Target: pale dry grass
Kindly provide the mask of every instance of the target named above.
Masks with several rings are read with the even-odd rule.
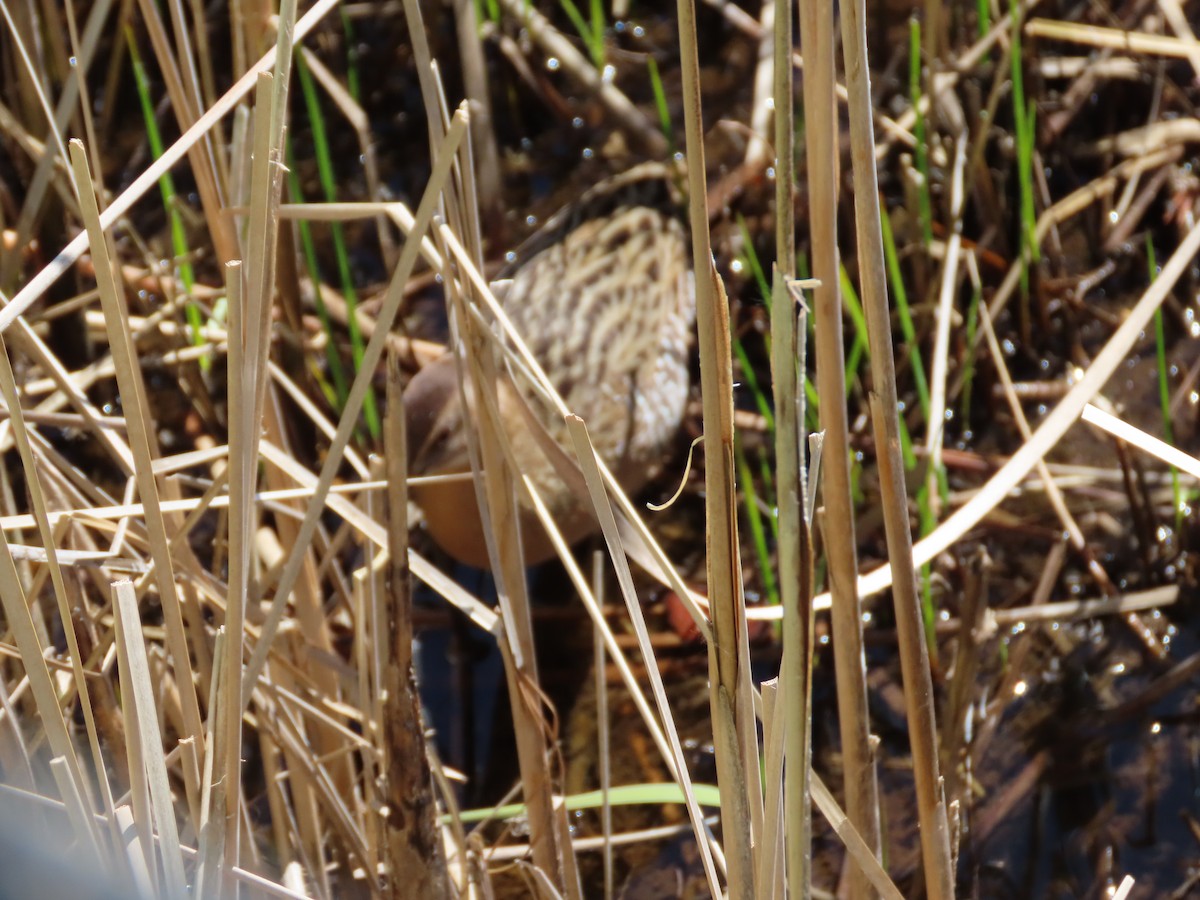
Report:
[[[462,895],[487,889],[487,865],[519,856],[538,895],[583,896],[576,854],[594,846],[570,833],[555,745],[544,719],[524,570],[505,528],[519,496],[540,504],[489,414],[473,440],[479,491],[489,509],[500,605],[493,610],[406,546],[398,370],[393,358],[383,463],[353,449],[361,407],[386,350],[411,347],[390,333],[418,264],[443,276],[463,370],[490,411],[498,359],[532,373],[541,403],[571,416],[493,296],[483,272],[479,212],[496,202],[492,135],[472,135],[487,177],[475,188],[470,115],[446,99],[415,2],[405,4],[429,122],[432,174],[415,211],[397,202],[286,205],[280,200],[291,51],[336,5],[323,0],[300,17],[281,9],[277,45],[216,98],[209,54],[188,42],[190,9],[169,4],[170,29],[142,6],[181,137],[115,197],[103,186],[103,132],[74,73],[54,105],[42,89],[39,65],[90,73],[108,5],[35,58],[7,4],[4,8],[29,122],[6,110],[0,127],[36,164],[0,275],[16,291],[0,312],[0,390],[7,410],[0,439],[20,463],[4,473],[0,535],[0,753],[4,806],[32,819],[65,818],[80,865],[107,870],[123,890],[154,895],[340,896],[349,886],[403,897],[400,870]],[[830,9],[805,5],[806,92],[812,236],[818,369],[825,443],[822,538],[837,596],[812,597],[813,526],[803,428],[804,320],[791,266],[782,267],[774,289],[779,477],[790,493],[779,509],[783,609],[746,611],[733,470],[733,389],[728,305],[709,242],[700,91],[691,4],[680,0],[686,145],[700,313],[701,390],[704,402],[708,601],[691,592],[590,445],[585,422],[570,418],[574,446],[559,459],[565,478],[596,510],[633,639],[623,639],[561,537],[557,548],[595,630],[597,669],[613,662],[683,799],[709,889],[745,898],[808,894],[813,803],[855,860],[852,894],[901,896],[878,860],[881,842],[862,657],[862,601],[892,586],[908,628],[901,630],[929,894],[952,897],[955,878],[939,766],[927,653],[916,617],[915,573],[983,521],[1035,471],[1078,552],[1087,538],[1067,507],[1072,476],[1094,486],[1096,473],[1062,474],[1045,458],[1081,416],[1198,478],[1197,462],[1123,427],[1091,405],[1200,250],[1200,231],[1192,229],[1095,358],[1037,429],[1026,425],[1012,391],[991,324],[1018,288],[1015,262],[982,314],[983,339],[1008,390],[1025,443],[980,487],[914,545],[894,417],[897,399],[879,232],[874,162],[892,141],[912,143],[913,116],[872,121],[865,77],[835,83]],[[493,851],[457,818],[453,792],[423,733],[409,677],[411,612],[402,588],[412,573],[496,641],[506,661],[530,842]],[[391,276],[344,410],[336,421],[282,367],[281,304],[299,293],[277,266],[278,236],[296,220],[373,219]],[[836,115],[839,101],[851,109],[862,287],[872,328],[877,446],[893,448],[886,514],[892,565],[860,575],[855,550],[838,284]],[[698,802],[629,561],[675,589],[709,646],[712,720],[723,812],[719,839]],[[229,318],[206,323],[197,346],[186,346],[180,280],[136,247],[137,204],[163,173],[185,161],[197,184],[206,249],[226,280],[193,293],[209,315],[224,298]],[[177,455],[162,447],[142,368],[151,353],[193,393],[199,357],[228,366],[221,394],[195,400],[225,407],[227,430]],[[848,816],[810,766],[813,614],[834,606]],[[964,272],[979,273],[961,238],[964,171],[972,150],[961,133],[954,148],[951,234],[939,244],[941,301],[933,365],[936,411],[952,391],[951,298]],[[537,12],[505,2],[633,140],[661,155],[667,145],[648,118]],[[72,300],[104,351],[74,372],[45,343],[44,296],[57,280],[76,271],[97,284]],[[1180,155],[1173,147],[1132,157],[1041,213],[1036,239]],[[1195,55],[1195,38],[1108,33],[1033,19],[1024,33],[1139,54]],[[1123,613],[1174,602],[1171,587],[1088,602],[1042,603],[977,619],[995,624]],[[748,619],[783,617],[784,667],[779,686],[750,683]],[[381,194],[368,119],[319,59],[305,51],[318,83],[355,132],[371,196]],[[21,266],[35,220],[53,201],[79,231],[39,270]],[[68,463],[42,428],[79,428],[102,454],[105,483]],[[792,206],[791,106],[777,107],[779,208]],[[795,58],[787,5],[775,11],[776,95],[789,90]],[[933,82],[947,92],[1010,28],[1004,18]],[[299,452],[284,417],[284,397],[321,437],[319,454]],[[148,285],[170,297],[160,311],[131,315],[127,296]],[[848,60],[861,59],[861,3],[843,21]],[[267,24],[244,22],[235,58],[251,59]],[[214,549],[203,561],[188,543],[195,528],[212,529]],[[120,396],[119,410],[101,410],[87,392],[100,387]],[[320,353],[320,334],[286,334],[304,353]],[[795,233],[781,229],[778,257],[794,258]],[[925,437],[935,462],[943,441],[938,428]],[[622,838],[606,828],[600,846],[609,854]],[[393,811],[415,797],[403,824]],[[609,857],[604,891],[615,890]]]

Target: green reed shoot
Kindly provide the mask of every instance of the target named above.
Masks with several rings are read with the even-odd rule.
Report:
[[[770,541],[764,527],[756,482],[752,475],[740,434],[735,444],[735,460],[738,470],[738,478],[744,493],[746,512],[759,569],[762,573],[764,588],[770,603],[779,604],[779,595],[770,552],[778,537],[778,523],[774,516],[767,517],[770,530]],[[740,369],[738,375],[741,385],[748,389],[758,412],[763,417],[770,445],[774,443],[775,421],[773,408],[759,382],[752,362],[739,335],[732,334],[731,345]],[[763,299],[769,296],[765,275],[743,219],[739,216],[738,222],[742,240],[742,263],[750,271]],[[759,474],[768,505],[774,506],[775,488],[773,473],[763,457],[759,453]],[[762,337],[770,354],[770,334],[765,332]]]
[[[1174,445],[1173,425],[1170,404],[1169,370],[1166,355],[1165,331],[1162,308],[1155,309],[1154,322],[1157,371],[1158,379],[1158,392],[1164,439],[1168,444]],[[1183,524],[1183,504],[1182,491],[1178,470],[1173,464],[1169,469],[1171,477],[1175,532],[1179,533]],[[1157,277],[1158,271],[1155,248],[1148,232],[1145,239],[1149,279],[1152,283]]]
[[[476,22],[481,25],[485,22],[489,21],[497,25],[501,22],[501,12],[497,0],[474,0],[474,4],[476,16]]]
[[[346,12],[344,6],[339,6],[339,12],[346,54],[346,84],[348,92],[355,101],[361,103],[362,94],[361,87],[361,72],[357,40],[351,17]]]
[[[865,316],[858,294],[843,263],[839,264],[840,282],[844,308],[851,318],[853,334],[853,342],[846,358],[845,371],[846,393],[850,396],[857,378],[860,365],[868,359],[869,349]]]
[[[922,414],[928,424],[930,405],[929,389],[921,354],[917,341],[906,289],[901,272],[899,258],[886,206],[881,203],[880,207],[883,243],[890,290],[894,300],[901,331],[907,346],[914,385]],[[910,461],[906,454],[906,464],[910,469],[915,463],[915,457]]]
[[[1033,173],[1036,111],[1033,101],[1026,98],[1023,81],[1023,63],[1021,39],[1021,30],[1023,23],[1020,4],[1015,0],[1011,3],[1012,31],[1011,73],[1014,128],[1014,135],[1017,157],[1017,170],[1020,198],[1020,218],[1023,254],[1027,263],[1040,263],[1040,251],[1036,237],[1036,220]]]
[[[976,285],[973,290],[967,310],[965,356],[963,363],[963,376],[961,396],[961,416],[965,427],[969,427],[971,407],[971,394],[975,369],[975,340],[979,316],[979,306],[982,299],[980,286]]]
[[[767,517],[772,524],[772,534],[769,542],[754,478],[747,460],[744,443],[740,438],[735,441],[735,458],[738,474],[738,479],[744,495],[744,505],[753,545],[768,602],[773,605],[779,605],[780,599],[771,558],[771,548],[777,536],[774,515]]]
[[[296,222],[300,241],[301,253],[310,282],[313,286],[314,302],[319,320],[326,338],[325,349],[332,385],[317,366],[311,367],[321,391],[332,408],[343,409],[348,396],[349,385],[341,357],[334,339],[335,329],[323,297],[322,280],[317,250],[310,223],[302,218]],[[287,142],[289,193],[294,202],[301,203],[305,201],[289,136]]]
[[[297,54],[295,63],[311,126],[319,179],[326,202],[337,202],[336,180],[326,127],[314,80],[302,54]],[[347,310],[347,325],[355,373],[359,369],[365,345],[357,319],[357,296],[347,243],[341,223],[333,221],[330,225],[335,260]],[[363,402],[363,414],[370,436],[377,439],[381,433],[379,414],[374,392],[369,390]],[[332,344],[334,334],[330,333],[326,335]],[[339,390],[339,408],[344,399]]]
[[[916,141],[915,152],[915,161],[920,180],[918,187],[918,214],[923,244],[927,248],[932,244],[932,207],[930,191],[930,170],[926,118],[921,106],[922,93],[921,36],[919,20],[915,16],[910,19],[910,45],[909,84],[910,100],[915,115],[914,136]]]
[[[989,0],[976,0],[977,22],[977,35],[981,38],[987,35],[991,27],[991,8]]]
[[[890,292],[895,301],[895,307],[902,334],[907,345],[913,381],[922,417],[928,429],[941,425],[930,420],[930,398],[928,384],[912,317],[889,216],[885,204],[880,203],[882,238]],[[927,641],[932,651],[936,616],[932,596],[931,566],[927,565],[921,568],[922,617]],[[930,533],[937,524],[930,496],[928,479],[920,478],[915,494],[920,532],[922,537]],[[898,417],[902,453],[906,469],[911,472],[917,469],[917,460],[905,414]],[[944,497],[949,491],[944,469],[939,466],[936,474],[939,491]]]
[[[596,68],[602,71],[605,65],[605,52],[604,43],[605,23],[603,11],[599,4],[599,0],[591,0],[590,5],[591,24],[586,20],[573,0],[559,0],[561,7],[587,48],[593,64]]]
[[[165,211],[168,217],[172,251],[179,282],[186,298],[193,296],[195,284],[194,270],[189,260],[190,254],[176,190],[170,172],[159,177],[159,187]],[[152,157],[157,160],[162,155],[164,147],[155,116],[148,75],[137,48],[136,40],[131,29],[126,28],[126,39],[130,54],[138,97]],[[189,299],[183,304],[193,345],[199,346],[204,343],[202,331],[204,323],[201,307]],[[212,360],[206,355],[199,358],[201,369],[208,372]]]
[[[673,127],[669,107],[656,60],[652,54],[647,56],[647,69],[655,101],[661,129],[668,142],[669,155],[673,157],[677,151],[673,136]],[[766,292],[763,297],[770,296]]]
[[[612,806],[683,804],[685,800],[682,790],[676,782],[664,783],[648,783],[613,786],[606,792],[598,790],[564,796],[563,801],[567,811],[598,809],[606,803]],[[494,820],[515,819],[526,815],[526,804],[509,804],[501,806],[459,811],[456,818],[464,824]],[[703,806],[719,808],[720,800],[717,786],[694,782],[692,788],[697,802]],[[443,825],[451,821],[450,813],[443,816]]]

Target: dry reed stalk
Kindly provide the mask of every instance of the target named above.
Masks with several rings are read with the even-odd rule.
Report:
[[[191,52],[189,30],[182,20],[182,13],[176,1],[168,4],[177,43],[181,52],[178,58],[171,47],[157,4],[145,0],[137,0],[142,22],[146,28],[180,132],[185,133],[198,119],[198,110],[203,108],[194,56]],[[221,180],[211,139],[194,143],[188,150],[189,170],[194,177],[208,236],[211,241],[218,260],[222,265],[241,256],[234,221],[223,213],[228,197],[228,183]]]
[[[229,589],[225,620],[227,647],[215,705],[221,718],[214,750],[223,765],[217,782],[219,799],[223,792],[225,823],[225,857],[222,862],[222,883],[230,888],[229,868],[238,865],[241,842],[237,786],[241,784],[242,698],[248,692],[243,677],[245,610],[249,598],[260,442],[265,413],[275,405],[268,393],[267,365],[272,304],[275,291],[275,268],[278,219],[275,212],[281,199],[283,147],[296,6],[294,0],[281,4],[273,75],[261,74],[256,85],[248,228],[240,255],[246,262],[228,275],[242,278],[231,295],[231,333],[236,344],[237,368],[231,368],[229,397],[230,443]],[[313,858],[322,860],[320,830],[303,813],[316,807],[310,784],[302,776],[294,783],[305,842]],[[317,611],[317,627],[307,629],[319,647],[330,643],[321,639],[320,601],[302,591],[295,605],[300,619],[311,626],[314,606]],[[295,526],[280,519],[281,533]],[[330,750],[331,741],[319,740],[321,750]],[[270,434],[279,439],[267,416]]]
[[[784,693],[779,688],[778,677],[760,683],[762,706],[764,805],[764,824],[762,842],[758,853],[756,879],[760,897],[772,900],[783,900],[786,896],[784,796],[784,745],[788,716],[785,708],[780,701]],[[792,895],[798,898],[807,898],[811,893],[811,878],[807,866],[793,883]]]
[[[857,561],[854,511],[851,496],[850,464],[844,371],[845,367],[836,226],[838,171],[838,127],[833,87],[835,43],[832,5],[815,0],[808,0],[800,6],[802,50],[806,62],[804,92],[809,191],[812,274],[820,283],[813,291],[815,326],[817,386],[825,448],[821,482],[825,511],[822,528],[832,598],[831,611],[846,811],[867,846],[878,855],[881,846],[877,778],[870,745],[860,599],[857,590]],[[854,897],[867,897],[871,893],[865,874],[855,866],[851,871],[850,894]],[[855,97],[852,85],[848,86],[853,114]]]
[[[926,70],[931,74],[930,83],[932,83],[932,75],[941,64],[941,48],[947,41],[946,23],[943,15],[942,0],[924,0],[924,12],[921,31],[923,44],[922,51],[925,58]]]
[[[542,705],[542,695],[538,680],[532,623],[519,530],[507,526],[517,518],[516,470],[509,466],[496,401],[496,363],[489,340],[489,328],[474,321],[460,287],[491,300],[490,291],[470,281],[460,282],[444,269],[453,342],[457,345],[460,330],[466,356],[457,359],[460,391],[471,391],[486,412],[467,433],[478,508],[487,511],[483,518],[485,539],[499,595],[499,605],[504,626],[499,643],[508,685],[521,778],[527,806],[534,863],[561,892],[573,897],[581,892],[566,823],[554,813],[550,736]],[[451,227],[438,229],[436,237],[443,241],[452,235],[466,245],[472,269],[481,269],[481,239],[470,142],[459,150],[455,182],[447,186],[445,207]],[[437,142],[445,124],[445,104],[435,62],[430,57],[418,6],[406,3],[421,79],[430,139]]]
[[[784,849],[779,868],[794,897],[807,898],[811,891],[811,802],[808,780],[811,758],[811,675],[813,656],[813,556],[811,520],[805,513],[804,393],[803,380],[806,376],[806,312],[800,311],[788,282],[795,277],[795,239],[794,206],[795,174],[792,11],[790,0],[777,0],[775,5],[773,94],[776,185],[776,265],[773,271],[771,318],[772,328],[771,366],[776,418],[775,446],[778,529],[778,566],[783,625],[780,693],[789,699],[780,723],[774,725],[782,740],[783,760],[791,760],[784,770],[782,816]],[[778,798],[768,791],[768,808]],[[768,882],[759,884],[761,890],[773,889]]]
[[[1123,51],[1131,55],[1157,56],[1189,60],[1194,50],[1195,39],[1190,40],[1129,30],[1037,18],[1027,21],[1024,30],[1025,36],[1082,45],[1100,49]]]
[[[525,795],[534,865],[560,890],[572,896],[580,891],[567,876],[567,856],[571,853],[569,839],[559,833],[553,809],[553,780],[548,752],[550,737],[542,707],[532,626],[532,618],[522,558],[521,534],[510,524],[517,521],[519,504],[515,479],[520,477],[506,458],[495,392],[498,371],[487,335],[478,332],[465,307],[465,299],[457,297],[457,316],[465,332],[466,354],[460,362],[460,387],[473,392],[488,414],[480,415],[467,435],[478,442],[471,452],[478,507],[487,511],[485,535],[497,586],[504,629],[499,643],[508,685],[521,780]],[[457,293],[452,283],[447,283],[452,297]],[[464,398],[463,409],[471,408]]]
[[[613,512],[611,502],[605,488],[600,461],[590,441],[585,423],[576,416],[568,415],[567,420],[572,443],[616,573],[618,582],[649,676],[654,697],[670,747],[668,763],[683,790],[691,824],[712,897],[722,896],[708,831],[693,791],[660,672],[653,662],[655,658]],[[727,861],[727,882],[732,886],[733,870]],[[728,837],[732,830],[728,822],[723,833]]]
[[[184,728],[180,738],[201,741],[203,731],[182,614],[174,579],[174,560],[170,550],[165,519],[159,500],[159,490],[153,471],[153,460],[159,455],[141,371],[131,344],[126,322],[127,314],[123,297],[116,282],[82,143],[74,140],[71,145],[72,167],[78,188],[81,213],[90,238],[100,293],[116,369],[117,382],[123,398],[130,446],[134,459],[134,476],[144,505],[154,567],[154,579],[159,594],[166,627],[166,639],[182,708]],[[199,772],[184,770],[184,777],[195,789],[199,783]]]
[[[214,55],[209,40],[209,31],[202,0],[187,0],[191,14],[191,21],[186,20],[185,10],[172,8],[171,15],[175,28],[177,41],[188,49],[183,57],[199,72],[188,76],[194,85],[192,89],[197,110],[205,109],[217,99],[216,82],[213,69]],[[231,184],[230,160],[228,143],[223,132],[218,128],[210,136],[217,183],[228,189]],[[172,0],[172,7],[179,5],[179,0]],[[114,96],[111,92],[104,96]]]
[[[326,566],[318,564],[316,553],[321,549],[319,544],[304,557],[301,577],[297,579],[292,601],[300,640],[290,642],[284,656],[298,669],[304,688],[334,700],[342,693],[337,673],[328,666],[313,662],[315,655],[334,654],[333,642],[324,611],[325,601],[321,575]],[[273,445],[289,458],[295,458],[290,438],[291,430],[284,421],[284,414],[266,347],[262,347],[263,355],[254,363],[255,382],[266,386],[260,439],[255,449],[260,452],[265,441]],[[355,774],[352,759],[339,753],[346,743],[336,729],[313,723],[305,738],[319,757],[328,759],[329,774],[341,794],[357,796],[353,789]],[[274,514],[274,528],[265,532],[276,537],[281,547],[294,547],[299,533],[299,519],[303,512],[303,501],[297,499],[283,504],[286,512]],[[305,770],[290,762],[291,751],[285,748],[289,771],[299,773],[292,776],[291,789],[305,809],[316,808],[315,798],[311,796],[317,789],[305,776]],[[265,466],[262,473],[266,488],[275,491],[288,490],[294,483],[281,466]],[[312,854],[318,858],[326,858],[319,848],[323,842],[319,817],[310,817],[303,829]],[[332,582],[335,590],[342,585],[334,565]],[[338,592],[349,607],[348,590]],[[327,563],[333,557],[331,548],[326,555]]]
[[[918,595],[899,433],[899,411],[883,251],[866,41],[864,0],[853,0],[843,7],[843,48],[848,87],[851,94],[850,117],[857,237],[862,301],[867,320],[873,388],[870,398],[872,424],[879,453],[878,460],[887,549],[895,572],[893,587],[908,724],[913,761],[926,888],[932,900],[950,900],[954,895],[954,876],[950,853],[947,819],[939,767],[930,669]],[[929,429],[939,428],[940,423],[929,422]]]
[[[74,689],[78,692],[93,768],[100,793],[101,810],[110,816],[114,808],[112,792],[101,747],[92,698],[83,667],[83,660],[70,607],[71,599],[56,550],[62,538],[53,532],[39,470],[26,426],[8,351],[5,341],[0,336],[0,387],[11,421],[11,434],[24,468],[31,509],[44,550],[68,651],[71,658],[71,669],[74,679]]]
[[[464,87],[470,106],[472,117],[472,148],[477,161],[479,207],[485,221],[495,225],[501,223],[503,212],[502,178],[484,55],[475,4],[467,0],[454,0],[454,12]]]
[[[1157,0],[1157,5],[1173,32],[1183,43],[1187,58],[1193,69],[1196,78],[1200,78],[1200,46],[1183,10],[1179,0]]]
[[[354,381],[334,439],[323,464],[316,488],[297,537],[298,543],[292,548],[279,580],[268,616],[262,627],[262,635],[246,669],[245,683],[252,687],[261,674],[269,647],[286,608],[286,602],[299,572],[308,544],[312,539],[338,467],[356,424],[357,416],[374,370],[385,346],[387,333],[399,307],[405,283],[415,263],[421,237],[427,230],[453,159],[453,152],[462,138],[467,126],[465,110],[460,110],[455,116],[438,155],[431,177],[416,214],[414,229],[405,245],[378,317],[378,330],[365,349],[359,374]],[[244,690],[243,703],[248,700]],[[384,546],[385,538],[378,545]]]
[[[1083,531],[1069,509],[1062,490],[1056,482],[1044,460],[1038,460],[1035,469],[1045,488],[1047,497],[1064,530],[1074,550],[1086,563],[1093,576],[1106,594],[1115,593],[1115,586],[1099,562],[1089,550]],[[1029,441],[1032,432],[1019,399],[1016,394],[1006,360],[994,331],[991,315],[985,306],[981,306],[979,316],[981,328],[984,333],[991,358],[996,370],[1014,421],[1023,440]]]
[[[150,874],[151,862],[148,855],[152,850],[145,846],[145,840],[139,833],[134,813],[129,805],[123,804],[117,808],[115,818],[116,824],[122,834],[127,836],[124,848],[132,874],[132,881],[136,887],[134,895],[147,897],[154,896],[153,881]]]
[[[391,569],[391,549],[387,553],[377,552],[369,565],[354,571],[354,638],[352,654],[356,671],[357,702],[364,741],[357,754],[359,790],[355,791],[356,815],[368,846],[368,864],[385,874],[386,823],[382,812],[387,808],[383,767],[386,758],[382,733],[385,720],[383,701],[390,695],[384,681],[384,662],[391,659],[389,638],[393,631],[387,629],[385,605]],[[390,491],[386,498],[371,491],[359,496],[358,503],[366,516],[385,523],[391,537],[393,525],[388,513],[393,495]],[[385,476],[390,406],[385,409],[383,426],[384,456],[371,456],[372,473]],[[388,348],[387,391],[392,389],[393,352]],[[408,579],[407,548],[395,557],[403,560],[403,576]],[[398,600],[411,595],[411,581],[405,580]],[[426,789],[432,801],[432,776],[428,774]],[[425,760],[423,739],[419,747],[419,758]],[[422,730],[418,704],[417,728]],[[411,644],[412,627],[409,623],[408,635]],[[407,510],[407,505],[394,508]],[[399,384],[398,368],[395,381]],[[411,618],[411,606],[407,614]]]
[[[160,177],[167,172],[225,115],[235,108],[254,86],[258,73],[271,67],[275,63],[276,49],[272,48],[218,100],[208,108],[190,128],[106,207],[100,216],[101,228],[107,230],[117,223],[148,190],[157,189]],[[75,237],[52,260],[27,282],[0,312],[0,332],[5,332],[88,250],[90,238],[86,230]],[[338,0],[318,0],[295,24],[294,39],[298,41],[338,4]],[[0,4],[0,11],[7,10],[7,4]]]
[[[1190,475],[1194,478],[1200,479],[1200,462],[1197,458],[1178,449],[1090,403],[1081,412],[1081,420],[1104,430],[1115,437],[1158,459],[1162,462]]]
[[[838,805],[834,797],[814,770],[811,774],[811,792],[814,803],[846,847],[848,854],[871,887],[885,900],[903,900],[903,896],[890,879],[878,859],[875,851],[866,844],[859,831]]]
[[[689,210],[696,295],[705,455],[706,565],[712,632],[709,648],[710,701],[722,813],[724,848],[728,869],[728,891],[731,899],[755,897],[755,849],[762,833],[763,801],[758,771],[758,741],[750,673],[747,625],[739,552],[734,455],[732,368],[727,297],[713,261],[707,210],[706,176],[694,0],[678,0],[677,7],[684,109]]]
[[[597,746],[597,763],[599,787],[602,794],[601,813],[601,834],[604,838],[603,861],[604,900],[612,900],[615,886],[612,820],[612,806],[609,801],[611,788],[612,762],[609,707],[606,672],[605,627],[598,627],[593,623],[593,688],[596,700]],[[603,555],[598,550],[593,553],[592,593],[597,606],[602,609],[605,602],[603,568]]]
[[[289,472],[291,477],[302,480],[301,486],[275,491],[260,491],[255,496],[256,501],[270,505],[281,501],[306,500],[314,496],[316,478],[271,444],[265,442],[261,448],[264,460]],[[146,508],[142,503],[127,503],[108,506],[80,506],[50,511],[46,515],[51,525],[60,525],[79,518],[90,519],[89,525],[95,526],[115,520],[144,517]],[[189,520],[208,510],[226,510],[229,505],[229,496],[208,494],[224,489],[223,481],[217,480],[202,497],[160,503],[163,511],[175,513],[191,513]],[[147,571],[148,567],[129,559],[118,558],[108,551],[59,551],[60,565],[86,565],[93,562],[112,560],[114,565],[123,565],[131,571]],[[386,488],[385,482],[368,482],[334,485],[329,490],[329,503],[340,511],[339,498],[362,491],[377,491]],[[37,518],[31,514],[0,516],[0,529],[15,530],[37,527]],[[370,541],[384,533],[359,511],[351,523],[359,535]],[[15,558],[46,561],[45,548],[31,547],[22,550],[20,545],[9,544]],[[223,596],[212,593],[212,584],[201,583],[197,586],[205,592],[205,599],[224,602]],[[180,540],[174,536],[170,544],[173,548]],[[46,452],[47,448],[41,447],[38,452]]]
[[[183,897],[187,892],[184,870],[158,720],[150,671],[135,591],[130,581],[113,583],[112,590],[123,710],[132,784],[142,786],[134,794],[135,819],[147,850],[152,852],[157,848],[163,878],[158,885],[158,896]],[[159,868],[155,863],[149,867],[157,880]],[[152,837],[156,829],[158,840]]]
[[[938,471],[942,469],[942,453],[946,420],[950,333],[954,315],[953,302],[959,285],[960,253],[962,238],[963,185],[966,160],[966,134],[959,134],[954,142],[955,149],[951,181],[950,224],[951,233],[945,247],[936,314],[936,327],[929,382],[930,388],[930,403],[925,447],[929,465],[927,480],[928,494],[935,517],[940,515],[941,497],[937,483]]]

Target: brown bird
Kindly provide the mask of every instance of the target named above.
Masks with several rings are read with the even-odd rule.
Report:
[[[688,340],[696,311],[687,237],[669,169],[657,164],[644,164],[592,188],[554,216],[519,249],[516,261],[499,277],[512,280],[496,291],[505,311],[569,409],[586,420],[596,449],[627,493],[635,493],[657,473],[681,422],[688,393]],[[415,375],[404,394],[411,475],[446,475],[471,471],[454,356],[448,354]],[[535,395],[527,379],[513,371],[496,384],[501,419],[519,469],[532,480],[569,543],[594,531],[594,516],[564,484],[534,436],[520,407],[523,399],[552,438],[571,454],[564,420]],[[481,568],[489,563],[472,479],[462,478],[413,488],[413,497],[424,511],[429,534],[453,558]],[[521,507],[521,527],[526,565],[553,557],[554,550],[532,509]]]

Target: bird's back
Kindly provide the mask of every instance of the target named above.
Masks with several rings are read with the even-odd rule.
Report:
[[[682,418],[688,390],[687,347],[695,309],[686,233],[679,215],[679,202],[666,167],[648,163],[597,186],[553,218],[517,252],[503,301],[505,309],[570,410],[585,419],[597,449],[629,493],[638,490],[657,470]],[[542,421],[561,444],[565,438],[561,418],[547,410]]]
[[[688,391],[688,337],[694,318],[695,304],[686,233],[668,168],[649,163],[595,186],[554,216],[517,251],[516,259],[500,277],[507,282],[498,295],[508,316],[570,411],[586,420],[595,447],[628,494],[638,491],[659,469],[683,417]],[[533,482],[569,542],[592,530],[593,516],[562,483],[510,385],[548,433],[564,450],[570,446],[563,418],[536,395],[526,375],[513,365],[497,387],[505,433],[519,470]],[[414,474],[439,474],[469,470],[461,429],[463,417],[452,358],[445,358],[417,375],[405,393]],[[477,515],[461,508],[473,502],[473,490],[460,482],[456,488],[426,489],[417,496],[434,539],[458,559],[477,565],[487,562]],[[553,552],[540,528],[531,523],[526,532],[527,563],[546,558]]]

